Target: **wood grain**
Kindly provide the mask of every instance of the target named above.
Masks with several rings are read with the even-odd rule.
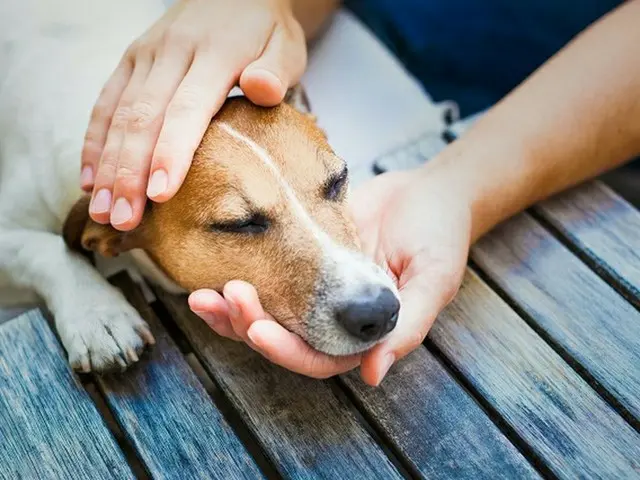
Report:
[[[640,212],[629,203],[602,183],[597,181],[587,183],[542,203],[535,208],[535,212],[550,224],[582,254],[593,268],[601,273],[619,289],[631,303],[640,309]]]
[[[33,310],[0,326],[0,479],[20,479],[128,479],[134,476],[116,442],[107,428],[90,397],[69,368],[64,353],[40,312]]]
[[[640,418],[640,313],[613,289],[528,215],[523,214],[500,226],[476,244],[472,250],[472,260],[530,317],[532,322],[594,378],[637,419]]]
[[[262,474],[245,448],[215,405],[180,351],[158,320],[133,281],[123,273],[112,278],[113,283],[120,288],[149,324],[157,342],[154,348],[142,358],[138,364],[125,372],[97,377],[97,381],[117,421],[153,478],[196,478],[200,479],[231,478],[261,478]]]
[[[430,332],[429,339],[517,434],[559,478],[637,478],[640,474],[640,436],[514,312],[474,273],[469,271],[466,276],[460,293],[441,315]],[[526,265],[516,264],[513,268],[527,269]],[[546,277],[540,277],[539,282],[544,283]]]
[[[341,376],[342,381],[356,399],[359,406],[401,455],[417,475],[432,479],[514,479],[538,478],[538,474],[518,451],[498,429],[464,389],[456,382],[439,362],[425,347],[416,350],[393,367],[381,385],[376,388],[367,387],[361,380],[357,371]]]
[[[269,457],[284,477],[305,479],[322,478],[379,478],[390,479],[402,478],[386,455],[356,418],[353,412],[333,392],[328,383],[294,374],[272,364],[243,344],[223,339],[212,332],[207,325],[190,312],[184,298],[172,296],[157,289],[156,295],[164,303],[208,370],[243,417]]]

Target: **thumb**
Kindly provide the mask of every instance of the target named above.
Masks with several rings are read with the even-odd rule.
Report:
[[[453,280],[452,271],[444,275],[427,274],[421,272],[406,283],[400,292],[401,307],[399,320],[396,328],[387,339],[366,353],[361,363],[361,376],[366,383],[372,386],[378,386],[393,364],[421,345],[441,310],[448,304],[455,295],[459,286],[459,282]],[[423,269],[425,273],[430,269]]]
[[[290,32],[281,27],[276,27],[261,56],[245,68],[240,77],[240,87],[245,95],[254,103],[261,106],[275,106],[282,101],[288,88],[299,80],[303,73],[306,66],[306,47],[303,36],[299,38],[302,34],[297,32]]]

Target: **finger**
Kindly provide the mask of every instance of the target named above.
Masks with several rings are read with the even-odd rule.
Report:
[[[306,64],[306,47],[302,35],[298,33],[292,33],[280,27],[276,27],[261,56],[245,68],[240,77],[240,87],[245,95],[255,104],[267,107],[279,104],[283,99],[288,88],[298,82],[304,71]]]
[[[210,56],[196,54],[195,59],[167,108],[164,120],[153,155],[150,179],[146,194],[155,202],[164,202],[173,197],[182,184],[189,168],[194,154],[212,118],[224,102],[235,81],[237,74],[232,66],[218,61]]]
[[[256,289],[251,285],[245,282],[239,281],[231,281],[225,285],[223,292],[224,298],[227,302],[231,324],[235,334],[245,340],[248,344],[252,343],[247,334],[247,330],[254,321],[266,319],[267,317],[260,303]]]
[[[87,130],[84,139],[84,143],[81,155],[81,188],[89,193],[93,187],[96,173],[112,119],[120,98],[130,79],[133,72],[133,64],[129,56],[126,56],[113,73],[102,90],[93,108]]]
[[[385,341],[376,346],[364,355],[361,366],[361,376],[366,383],[372,386],[379,385],[392,365],[413,350],[421,345],[441,309],[450,301],[451,295],[442,288],[446,281],[435,276],[419,275],[406,283],[400,292],[401,307],[399,320],[396,328]]]
[[[136,100],[131,106],[124,136],[118,157],[116,175],[113,188],[114,207],[110,219],[113,226],[119,230],[131,230],[140,223],[144,210],[151,158],[162,124],[166,108],[188,69],[191,59],[184,51],[175,49],[157,58]]]
[[[105,144],[96,174],[92,198],[89,209],[90,216],[94,221],[104,224],[109,223],[112,204],[112,194],[116,173],[118,157],[125,131],[131,106],[144,84],[151,66],[149,61],[141,61],[136,64],[134,71],[113,115]]]
[[[236,335],[230,323],[227,303],[223,297],[217,292],[209,289],[203,289],[193,292],[189,297],[188,302],[191,310],[219,335],[237,341],[242,341],[242,339]]]
[[[268,320],[257,320],[251,324],[247,333],[256,350],[272,362],[294,372],[314,378],[323,379],[349,371],[358,366],[360,359],[359,355],[336,357],[321,353],[311,347],[298,336],[288,331],[274,321]]]

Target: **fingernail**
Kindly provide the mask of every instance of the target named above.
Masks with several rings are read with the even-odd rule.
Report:
[[[111,192],[107,189],[102,189],[97,192],[92,201],[90,208],[93,213],[104,213],[109,211],[111,206]]]
[[[147,192],[147,196],[151,198],[155,197],[163,193],[167,190],[168,186],[168,177],[167,172],[163,169],[159,169],[154,172],[151,177],[148,185]]]
[[[389,353],[382,359],[382,366],[379,373],[380,373],[378,381],[375,386],[381,385],[380,384],[386,375],[393,364],[395,360],[395,356],[393,353]]]
[[[110,220],[112,224],[117,225],[124,223],[130,220],[133,216],[133,212],[130,204],[125,198],[121,197],[116,200],[112,211]]]
[[[212,328],[213,328],[216,323],[217,323],[217,319],[216,315],[210,312],[202,311],[194,311],[194,313]]]
[[[93,183],[93,168],[88,165],[83,167],[81,171],[80,180],[81,186],[85,186],[89,185]]]
[[[249,339],[254,345],[258,343],[256,341],[257,339],[254,332],[252,332],[252,328],[250,327],[247,331],[247,336]]]

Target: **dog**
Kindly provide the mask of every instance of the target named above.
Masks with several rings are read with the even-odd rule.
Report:
[[[172,200],[161,204],[149,203],[139,227],[128,233],[92,221],[88,214],[89,197],[79,187],[80,157],[84,133],[96,96],[128,45],[164,13],[161,0],[106,0],[86,1],[11,0],[0,7],[0,219],[0,300],[5,306],[43,301],[50,312],[72,367],[79,371],[106,372],[131,366],[154,339],[146,323],[118,291],[89,262],[83,252],[109,257],[128,253],[147,280],[171,292],[183,293],[206,287],[220,291],[226,282],[237,278],[255,285],[263,306],[287,329],[297,334],[318,350],[335,356],[364,352],[385,337],[396,325],[399,309],[398,290],[389,275],[359,252],[357,232],[347,212],[348,178],[346,163],[335,154],[312,116],[300,106],[300,89],[291,91],[285,103],[273,108],[259,108],[243,98],[229,98],[212,121],[196,153],[183,186]]]

